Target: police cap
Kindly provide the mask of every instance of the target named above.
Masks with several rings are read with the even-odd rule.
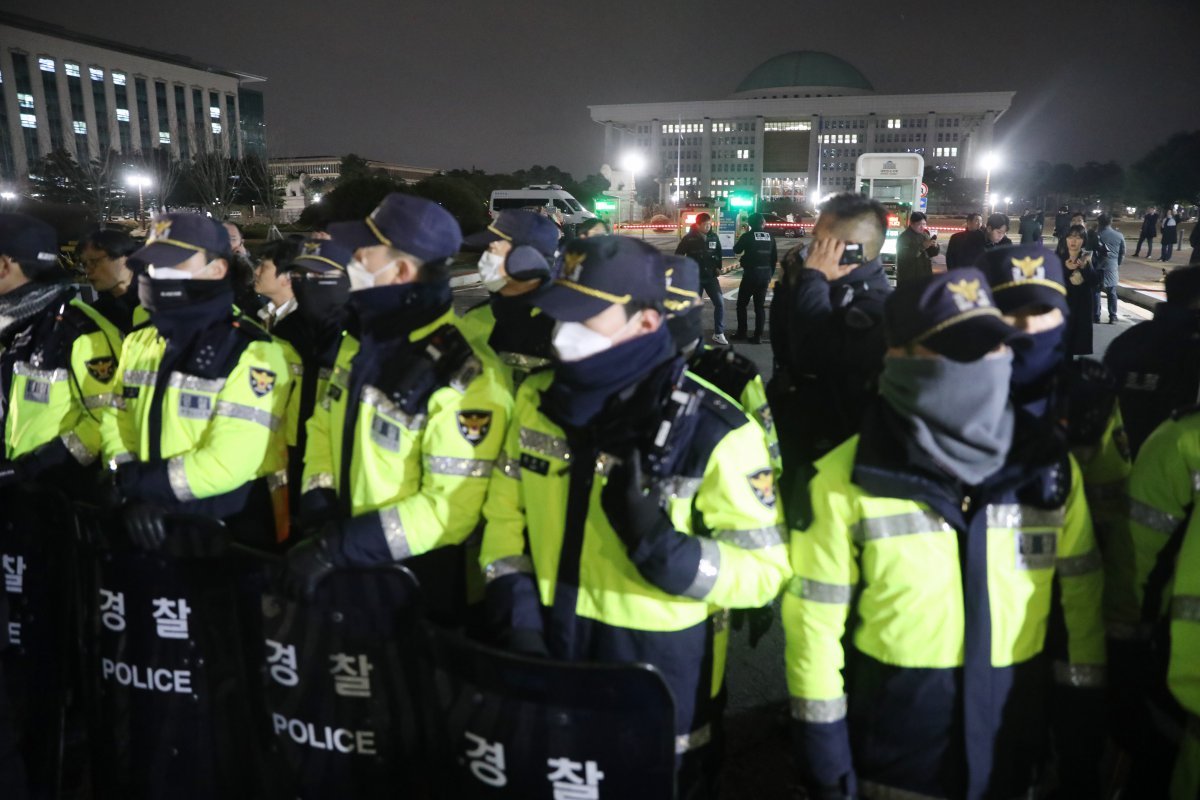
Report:
[[[695,261],[688,257],[676,255],[663,255],[666,286],[666,295],[663,303],[669,317],[681,315],[702,305],[699,268]]]
[[[300,254],[288,264],[288,269],[295,270],[300,269],[318,273],[324,273],[337,270],[343,273],[347,272],[347,266],[353,259],[353,253],[346,247],[332,240],[311,239],[303,242]]]
[[[986,250],[975,263],[986,275],[997,307],[1004,313],[1011,313],[1030,306],[1040,306],[1061,309],[1064,313],[1068,312],[1063,265],[1058,255],[1039,244],[1028,244]]]
[[[333,239],[351,250],[367,247],[384,245],[411,255],[426,262],[444,261],[457,254],[462,242],[461,229],[453,216],[445,209],[432,201],[410,195],[391,193],[364,220],[329,224],[328,231]]]
[[[199,252],[208,252],[229,256],[231,249],[229,235],[223,224],[209,217],[194,213],[178,212],[159,215],[152,222],[146,245],[132,255],[134,259],[148,266],[174,267]]]
[[[548,259],[553,258],[557,252],[561,231],[551,218],[535,212],[524,210],[506,210],[499,213],[494,221],[485,228],[465,238],[463,244],[468,249],[482,250],[495,241],[508,241],[515,247],[526,245],[531,246]]]
[[[30,216],[18,213],[0,213],[0,255],[5,255],[17,261],[22,267],[27,277],[34,277],[31,273],[56,266],[58,261],[58,240],[54,228],[47,223]]]
[[[535,305],[555,320],[582,322],[606,310],[609,306],[636,303],[652,306],[661,305],[665,299],[666,287],[662,254],[655,248],[641,241],[623,236],[607,235],[574,240],[567,245],[564,255],[562,276],[533,299]]]

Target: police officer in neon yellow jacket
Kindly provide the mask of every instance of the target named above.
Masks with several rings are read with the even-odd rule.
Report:
[[[490,226],[464,239],[464,247],[483,250],[478,265],[482,284],[491,294],[487,300],[466,311],[461,318],[462,330],[482,360],[502,377],[509,392],[513,393],[530,374],[548,368],[551,364],[550,338],[554,322],[530,303],[530,298],[550,277],[552,263],[556,255],[561,230],[550,218],[532,211],[512,210],[501,212]]]
[[[1179,549],[1170,607],[1170,655],[1167,678],[1170,691],[1186,715],[1183,725],[1183,732],[1170,789],[1171,800],[1194,800],[1200,796],[1200,516],[1193,513]]]
[[[160,547],[168,533],[163,517],[172,512],[205,515],[228,521],[239,539],[265,546],[276,542],[276,524],[267,478],[285,467],[286,448],[283,431],[290,377],[282,351],[266,332],[235,310],[229,272],[230,243],[222,224],[197,214],[173,213],[155,219],[147,245],[134,255],[148,268],[139,278],[138,293],[151,321],[134,329],[124,342],[119,371],[113,383],[114,401],[103,419],[103,451],[116,470],[115,483],[125,503],[125,522],[132,539],[147,550]]]
[[[91,465],[99,454],[101,409],[110,403],[122,334],[94,309],[80,300],[57,261],[57,237],[50,225],[22,214],[0,214],[0,404],[3,450],[0,454],[0,487],[47,477],[51,470],[59,472]]]
[[[810,488],[811,520],[792,534],[791,553],[795,575],[784,598],[787,672],[795,730],[806,782],[813,796],[981,798],[1022,796],[1033,787],[1048,750],[1050,674],[1059,682],[1053,701],[1065,722],[1056,743],[1063,783],[1086,792],[1094,788],[1105,652],[1100,605],[1103,577],[1077,466],[1043,427],[1014,411],[1008,397],[1013,347],[1028,343],[1002,320],[980,271],[966,268],[898,288],[885,305],[884,323],[889,348],[881,378],[881,395],[870,408],[862,431],[820,460]],[[1055,596],[1060,597],[1067,639],[1063,660],[1051,666],[1045,651],[1046,630]]]
[[[717,735],[728,609],[763,605],[775,597],[789,573],[772,470],[761,430],[727,397],[705,388],[688,373],[661,319],[665,288],[661,254],[638,240],[604,236],[573,241],[566,248],[563,277],[535,298],[540,309],[559,321],[553,339],[559,362],[552,375],[536,374],[520,388],[502,457],[494,472],[485,511],[486,525],[480,562],[485,571],[487,611],[494,635],[509,647],[571,661],[648,662],[662,669],[676,700],[677,752],[681,757],[681,797],[702,785],[698,770],[714,748],[705,746]]]
[[[350,316],[327,389],[309,422],[301,508],[304,525],[317,533],[291,553],[289,566],[296,591],[310,591],[324,573],[336,566],[389,563],[463,544],[478,524],[488,479],[502,443],[512,400],[493,372],[485,370],[459,330],[451,302],[448,261],[460,248],[461,234],[456,220],[438,204],[408,195],[391,194],[363,221],[331,225],[333,240],[354,250],[356,261],[350,263]],[[462,553],[450,551],[451,558],[422,578],[427,595],[462,583]],[[461,597],[449,597],[445,602],[461,604]]]

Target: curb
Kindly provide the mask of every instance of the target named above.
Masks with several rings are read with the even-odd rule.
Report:
[[[1137,306],[1145,310],[1152,312],[1158,304],[1165,301],[1165,293],[1160,297],[1144,290],[1123,284],[1118,284],[1117,291],[1118,297],[1124,301]]]

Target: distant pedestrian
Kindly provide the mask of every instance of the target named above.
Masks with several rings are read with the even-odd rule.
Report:
[[[589,238],[593,236],[601,236],[608,235],[610,231],[608,224],[605,220],[598,218],[591,218],[583,221],[576,226],[576,238]]]
[[[1010,246],[1012,242],[1007,235],[1010,221],[1006,214],[994,213],[988,216],[986,238],[984,249],[989,249],[1004,246]]]
[[[1056,253],[1063,262],[1066,279],[1067,304],[1069,311],[1064,341],[1069,356],[1089,355],[1093,353],[1092,313],[1094,288],[1098,281],[1097,273],[1092,264],[1093,253],[1085,248],[1088,232],[1082,225],[1071,225],[1058,244]]]
[[[1178,241],[1178,222],[1173,211],[1169,209],[1166,211],[1161,224],[1161,256],[1159,260],[1162,262],[1169,262],[1173,253],[1174,247]]]
[[[1189,265],[1196,265],[1200,264],[1200,219],[1194,223],[1188,240],[1191,248],[1191,253],[1189,261]]]
[[[682,238],[674,254],[692,258],[699,266],[702,293],[707,295],[713,304],[714,316],[714,328],[713,343],[722,346],[729,344],[724,332],[724,300],[719,281],[723,265],[720,239],[713,227],[712,217],[707,212],[701,212],[697,217],[689,232]]]
[[[739,255],[743,274],[737,301],[737,329],[734,339],[746,339],[748,327],[748,304],[753,300],[755,312],[754,334],[748,339],[750,344],[759,344],[766,324],[765,299],[767,290],[778,262],[777,250],[774,238],[764,227],[765,221],[762,214],[754,213],[748,219],[750,228],[738,239],[733,248],[735,255]]]
[[[1102,291],[1107,297],[1108,323],[1113,325],[1117,320],[1117,288],[1119,280],[1119,268],[1125,256],[1125,244],[1123,236],[1111,227],[1111,216],[1103,213],[1098,216],[1098,228],[1097,236],[1100,246],[1098,252],[1096,267],[1100,274],[1100,281],[1093,293],[1093,323],[1100,323],[1100,296]]]
[[[1042,210],[1026,209],[1020,220],[1019,231],[1021,244],[1038,244],[1042,242],[1044,222],[1044,214]]]
[[[924,279],[933,274],[932,259],[940,250],[935,235],[928,230],[926,214],[918,211],[911,213],[908,226],[899,236],[897,242],[897,284]]]
[[[1064,204],[1056,214],[1054,234],[1057,239],[1061,240],[1067,235],[1070,225],[1070,217],[1069,206]]]
[[[946,263],[947,269],[972,266],[985,249],[987,239],[985,234],[982,230],[982,215],[973,211],[965,217],[964,230],[954,234],[950,238],[946,251]]]
[[[1144,215],[1138,241],[1135,250],[1134,257],[1138,257],[1143,242],[1147,242],[1148,246],[1148,256],[1152,256],[1154,241],[1157,234],[1159,218],[1156,207],[1152,206],[1147,209],[1147,213]]]

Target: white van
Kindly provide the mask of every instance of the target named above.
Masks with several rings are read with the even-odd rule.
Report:
[[[494,218],[500,211],[518,209],[538,209],[550,206],[562,213],[564,225],[576,225],[586,220],[596,218],[594,213],[587,210],[569,193],[560,186],[552,185],[536,185],[514,190],[496,190],[492,192],[489,204],[490,215]]]

